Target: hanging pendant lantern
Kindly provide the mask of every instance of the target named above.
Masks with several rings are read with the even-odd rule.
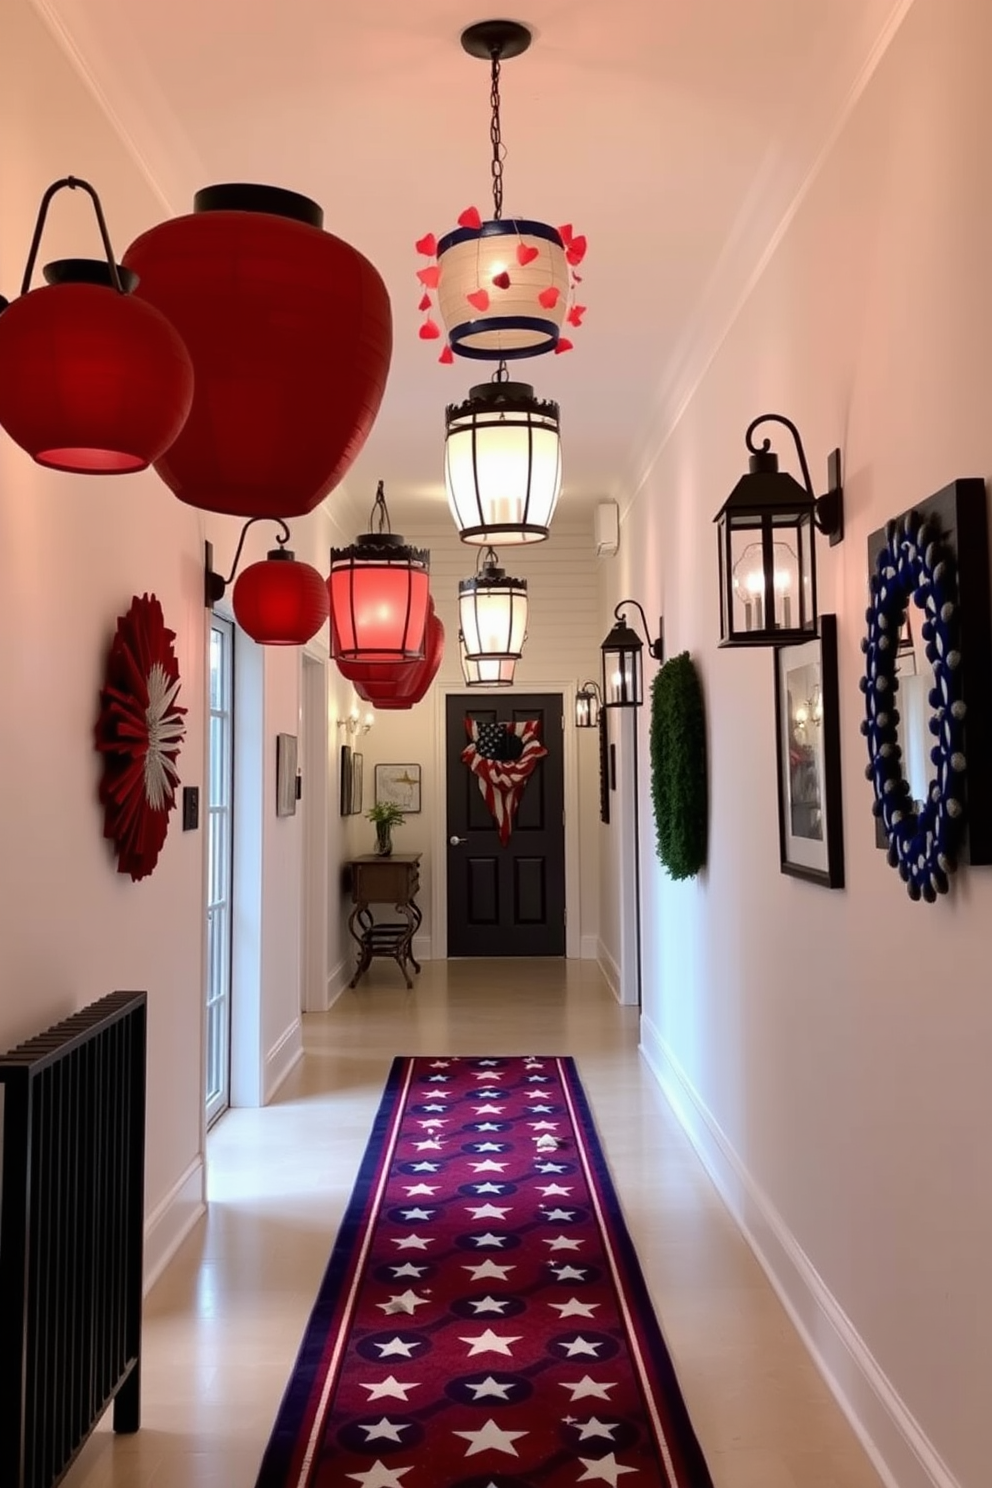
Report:
[[[262,645],[302,645],[311,639],[328,619],[329,601],[325,580],[313,566],[296,560],[293,551],[285,546],[291,536],[288,527],[280,520],[281,534],[277,539],[278,546],[268,552],[266,559],[250,565],[237,577],[232,594],[232,605],[237,622],[252,639]],[[211,543],[206,544],[205,601],[211,608],[223,595],[234,578],[248,529],[258,518],[252,518],[243,525],[230,575],[226,580],[212,570],[213,552]]]
[[[379,481],[370,519],[370,530],[347,549],[331,549],[331,568],[328,580],[332,625],[332,651],[336,660],[381,663],[421,660],[424,656],[429,599],[429,551],[407,546],[400,535],[391,533],[383,483]]]
[[[481,567],[475,576],[459,582],[459,613],[460,627],[466,658],[472,661],[516,661],[520,659],[526,634],[528,603],[527,581],[508,577],[498,565],[498,556],[490,546],[480,557]]]
[[[490,63],[493,218],[483,220],[476,206],[461,212],[455,228],[438,239],[430,232],[416,242],[419,253],[433,261],[417,272],[422,291],[420,339],[440,339],[442,332],[432,315],[432,290],[437,292],[437,305],[447,333],[441,361],[451,361],[454,354],[473,359],[507,361],[571,349],[572,342],[561,334],[563,325],[580,326],[585,307],[574,303],[575,269],[586,253],[586,240],[568,225],[558,227],[527,217],[503,218],[503,147],[500,114],[501,61],[520,55],[531,45],[531,31],[513,21],[496,20],[472,24],[461,35],[463,50]]]
[[[464,639],[460,633],[459,638],[461,664],[464,682],[469,687],[485,687],[498,688],[513,686],[516,660],[482,658],[478,659],[469,659],[466,653]]]
[[[138,279],[116,263],[98,195],[88,182],[68,176],[50,185],[42,200],[19,297],[10,305],[0,298],[0,422],[12,439],[40,465],[80,474],[120,474],[143,470],[167,450],[183,428],[193,400],[193,367],[181,336],[160,312],[133,294]],[[93,202],[107,260],[66,259],[44,266],[47,287],[31,290],[31,280],[51,199],[64,187],[84,190]]]
[[[556,402],[536,400],[530,384],[506,381],[503,366],[494,381],[472,387],[468,401],[446,409],[445,480],[450,510],[463,541],[475,544],[522,544],[546,540],[561,487],[561,453],[559,408]]]
[[[393,691],[388,684],[373,678],[355,682],[356,690],[363,699],[372,703],[377,709],[396,710],[410,709],[424,699],[439,669],[443,656],[445,634],[443,624],[433,611],[428,618],[425,656],[421,661],[404,663],[408,676]]]
[[[391,354],[392,335],[389,297],[376,268],[350,245],[322,230],[322,208],[302,195],[270,186],[230,184],[209,187],[196,194],[193,213],[158,225],[131,244],[123,260],[140,275],[139,297],[162,310],[186,340],[197,378],[193,406],[182,436],[155,468],[179,500],[203,509],[244,516],[293,517],[310,511],[340,482],[365,443],[381,402]]]

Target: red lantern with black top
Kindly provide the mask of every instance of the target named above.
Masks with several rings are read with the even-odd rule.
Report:
[[[383,485],[380,480],[370,519],[370,530],[347,548],[331,550],[329,585],[333,654],[336,661],[383,664],[419,661],[425,656],[425,638],[429,601],[429,551],[408,546],[399,535],[391,532]]]
[[[385,385],[392,348],[391,310],[385,285],[373,265],[350,245],[322,229],[322,208],[302,195],[270,186],[225,184],[198,191],[192,214],[159,224],[137,239],[124,254],[124,263],[140,275],[139,296],[162,311],[178,329],[190,351],[197,381],[192,409],[181,437],[156,464],[157,472],[179,499],[198,508],[244,516],[292,517],[309,512],[340,482],[363,446],[377,414]]]

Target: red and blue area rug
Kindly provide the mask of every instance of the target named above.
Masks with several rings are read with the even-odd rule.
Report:
[[[262,1464],[256,1488],[570,1488],[583,1483],[640,1488],[712,1488],[619,1206],[574,1063],[569,1057],[396,1058],[363,1163]]]

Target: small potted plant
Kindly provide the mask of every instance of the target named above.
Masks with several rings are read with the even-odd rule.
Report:
[[[403,811],[393,802],[376,802],[365,815],[376,825],[376,854],[383,856],[391,855],[392,851],[391,831],[394,826],[403,824],[405,817]]]

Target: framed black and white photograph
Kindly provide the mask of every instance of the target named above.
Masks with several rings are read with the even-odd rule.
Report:
[[[297,736],[281,733],[277,737],[277,763],[276,778],[277,788],[276,811],[277,816],[295,815],[297,795]]]
[[[406,814],[419,813],[421,809],[421,766],[417,764],[375,764],[375,804],[393,804]]]
[[[342,744],[340,750],[340,791],[339,814],[343,816],[351,815],[352,809],[352,750],[350,745]]]
[[[363,754],[353,751],[351,765],[352,784],[351,795],[351,814],[361,814],[363,810]]]
[[[832,888],[844,887],[836,616],[820,615],[820,638],[776,649],[774,657],[777,740],[779,829],[781,872]]]

